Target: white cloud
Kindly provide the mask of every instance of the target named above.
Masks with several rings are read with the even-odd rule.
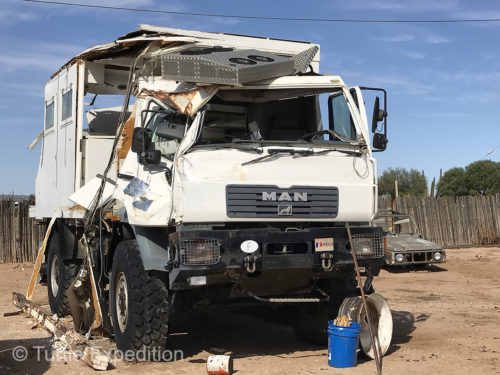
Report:
[[[376,40],[384,42],[398,43],[412,41],[415,39],[415,36],[411,34],[399,34],[397,35],[373,38]]]
[[[409,95],[419,95],[417,96],[427,95],[436,91],[435,87],[429,84],[422,83],[420,80],[408,78],[410,76],[404,76],[396,74],[386,74],[380,73],[374,74],[364,73],[359,70],[355,70],[337,69],[341,76],[348,85],[360,85],[370,87],[383,87],[392,91]]]
[[[44,85],[42,84],[29,83],[17,82],[3,82],[0,84],[0,88],[2,92],[9,92],[9,94],[21,95],[25,96],[29,96],[37,98],[44,98]]]
[[[408,57],[410,58],[417,59],[423,59],[426,57],[424,53],[413,51],[404,51],[403,54]]]
[[[0,25],[9,25],[14,24],[20,22],[26,22],[31,21],[38,18],[37,14],[31,12],[23,11],[20,9],[17,10],[13,9],[8,9],[4,8],[0,10]]]
[[[14,46],[10,45],[3,45],[0,49],[0,64],[3,70],[9,72],[23,70],[29,70],[33,69],[40,70],[45,70],[54,72],[60,67],[74,56],[86,48],[70,44],[58,43],[42,43],[38,44],[24,43],[19,43]]]
[[[457,11],[459,8],[459,4],[458,0],[442,0],[438,1],[434,0],[407,1],[393,0],[379,0],[375,1],[369,0],[359,0],[357,1],[349,1],[345,4],[347,8],[370,11],[375,10],[403,13],[414,13],[437,12],[441,12],[448,13]],[[379,14],[375,18],[381,18]]]
[[[104,6],[115,7],[129,7],[138,8],[154,4],[154,0],[107,0],[104,2],[101,0],[80,0],[77,2],[81,4],[92,5]]]
[[[443,36],[433,34],[429,34],[426,38],[426,41],[431,44],[440,44],[447,43],[451,42],[451,40]]]

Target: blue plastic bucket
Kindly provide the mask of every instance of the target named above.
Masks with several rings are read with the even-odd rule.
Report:
[[[360,326],[357,322],[352,322],[350,327],[342,327],[334,325],[333,321],[328,321],[328,362],[329,366],[340,368],[352,367],[356,366],[357,360],[357,352],[360,330]]]

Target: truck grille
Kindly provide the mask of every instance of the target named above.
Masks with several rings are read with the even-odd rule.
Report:
[[[281,189],[276,186],[262,185],[258,186],[244,185],[228,185],[226,188],[226,198],[227,216],[231,218],[279,218],[283,219],[290,218],[335,218],[338,213],[338,206],[339,200],[337,187],[326,187],[294,186],[288,189]]]

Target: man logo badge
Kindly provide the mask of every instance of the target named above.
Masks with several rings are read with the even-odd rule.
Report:
[[[278,215],[281,216],[291,216],[292,214],[292,205],[279,205],[278,208]]]

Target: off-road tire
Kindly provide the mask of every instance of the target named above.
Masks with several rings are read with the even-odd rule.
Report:
[[[162,360],[158,356],[165,348],[167,340],[169,316],[169,302],[167,289],[162,281],[150,275],[145,271],[136,240],[130,240],[119,243],[115,252],[112,269],[110,288],[110,308],[115,339],[118,349],[123,352],[130,351],[143,351],[149,355],[145,360]],[[117,285],[120,286],[121,277],[125,279],[127,297],[126,302],[126,321],[124,330],[120,327],[117,303]]]
[[[67,296],[67,291],[77,275],[81,263],[77,261],[64,260],[60,249],[56,246],[50,246],[49,248],[47,260],[47,284],[49,305],[53,313],[57,314],[59,316],[65,316],[70,314],[71,312]],[[58,276],[56,281],[58,285],[56,293],[53,289],[52,282],[54,261],[57,261],[57,269],[54,273]]]

